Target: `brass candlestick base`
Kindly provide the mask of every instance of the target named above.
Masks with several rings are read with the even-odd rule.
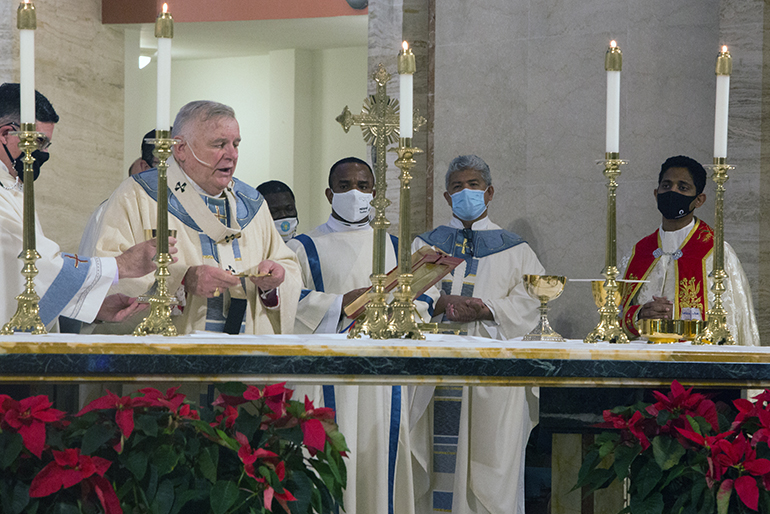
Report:
[[[551,327],[547,317],[548,307],[548,302],[557,298],[562,294],[566,281],[566,277],[562,276],[554,276],[524,275],[523,278],[526,290],[531,297],[540,301],[540,322],[531,332],[522,338],[526,341],[544,341],[561,342],[566,340]]]
[[[608,181],[607,210],[607,231],[604,275],[606,279],[604,286],[606,297],[604,304],[599,310],[600,321],[596,328],[583,340],[587,343],[595,343],[601,341],[622,344],[628,343],[628,338],[621,326],[618,318],[619,310],[615,297],[618,287],[616,279],[618,274],[616,251],[616,201],[617,179],[620,175],[620,166],[628,162],[619,159],[619,153],[605,153],[605,159],[596,163],[604,166],[604,174]]]
[[[150,304],[150,314],[135,328],[134,336],[154,335],[177,336],[177,331],[171,319],[171,307],[178,304],[177,298],[169,293],[167,285],[167,280],[170,275],[168,268],[172,260],[168,250],[168,236],[157,238],[157,244],[155,282],[152,289],[154,293],[146,297],[140,297],[138,301]],[[170,132],[166,130],[157,130],[156,134],[157,138],[145,140],[155,146],[153,154],[159,158],[158,168],[157,234],[168,235],[168,212],[167,161],[171,154],[171,148],[177,141],[170,138]]]
[[[726,319],[726,313],[722,301],[722,295],[725,291],[724,281],[727,277],[724,267],[724,216],[723,212],[725,184],[729,177],[727,171],[735,167],[726,164],[726,158],[714,158],[712,178],[716,184],[714,242],[714,257],[712,274],[714,281],[712,288],[714,292],[714,302],[713,307],[709,309],[706,315],[706,326],[693,341],[693,344],[705,344],[734,345],[735,341],[727,326]]]
[[[384,288],[384,282],[387,276],[383,274],[371,275],[373,286],[369,294],[370,301],[366,306],[363,318],[352,327],[348,334],[348,338],[357,338],[366,335],[374,339],[388,339],[390,336],[388,332],[388,314],[389,310],[386,301],[386,294]]]
[[[23,215],[23,249],[18,257],[25,262],[21,273],[25,278],[25,290],[15,298],[18,302],[17,310],[9,322],[5,324],[0,332],[3,335],[10,335],[17,331],[44,335],[47,331],[39,315],[39,297],[35,291],[34,278],[38,273],[35,263],[40,257],[36,249],[34,189],[34,177],[33,164],[35,160],[32,154],[39,146],[39,142],[46,139],[45,134],[36,131],[35,123],[23,123],[19,132],[10,132],[9,134],[18,136],[20,140],[19,146],[24,153],[23,161],[24,165],[23,176],[24,180]]]
[[[422,149],[411,147],[411,138],[400,138],[398,148],[392,150],[398,153],[398,158],[394,163],[402,170],[400,175],[399,236],[400,241],[398,258],[399,268],[399,290],[391,304],[392,318],[388,328],[392,338],[424,339],[415,319],[416,310],[413,301],[413,293],[411,287],[413,277],[411,266],[411,249],[409,244],[411,224],[410,220],[411,216],[410,185],[412,177],[409,170],[417,163],[413,158],[416,153],[422,153]]]

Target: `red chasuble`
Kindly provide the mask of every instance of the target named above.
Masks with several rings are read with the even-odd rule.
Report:
[[[674,306],[673,319],[681,319],[683,310],[688,309],[698,309],[703,320],[707,309],[707,283],[706,261],[714,247],[713,230],[705,223],[697,219],[695,225],[690,232],[675,256],[677,292],[673,301]],[[623,279],[632,280],[646,280],[650,272],[658,262],[662,253],[658,229],[654,233],[644,238],[635,245]],[[624,293],[622,303],[622,323],[626,332],[634,336],[639,335],[633,321],[637,311],[641,305],[631,305],[643,283],[627,283],[623,289]]]

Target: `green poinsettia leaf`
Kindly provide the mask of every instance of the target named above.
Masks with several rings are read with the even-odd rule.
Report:
[[[21,514],[30,502],[29,491],[29,486],[21,482],[11,483],[3,481],[0,485],[0,497],[2,501],[0,503],[2,513],[8,512],[10,514]]]
[[[578,474],[578,479],[576,485],[571,489],[574,490],[579,489],[588,484],[587,479],[589,475],[598,465],[601,461],[598,450],[597,449],[593,449],[586,454]]]
[[[686,420],[690,426],[691,430],[699,434],[699,435],[703,435],[703,432],[701,430],[701,426],[699,422],[691,416],[690,415],[686,415]]]
[[[49,512],[52,514],[80,514],[80,509],[76,505],[61,503],[57,503]]]
[[[135,476],[137,480],[142,480],[144,477],[147,469],[148,459],[147,453],[139,451],[132,451],[130,452],[125,452],[122,454],[120,459],[124,466]]]
[[[681,476],[686,472],[688,468],[683,464],[679,464],[669,469],[667,473],[664,474],[665,478],[661,488],[665,488],[667,486],[672,482]],[[696,482],[696,484],[693,484],[693,488],[697,484],[702,482]]]
[[[89,455],[116,436],[118,432],[114,426],[99,423],[91,427],[85,432],[81,445],[81,454]]]
[[[770,512],[770,493],[762,488],[760,488],[759,505],[759,512],[766,512],[764,513]]]
[[[664,426],[669,421],[671,417],[671,413],[667,411],[663,410],[658,413],[656,420],[659,426]]]
[[[292,483],[287,485],[287,487],[292,493],[296,499],[296,502],[292,502],[291,509],[294,512],[298,512],[302,513],[307,512],[310,506],[313,493],[315,491],[313,484],[306,474],[300,471],[292,475]]]
[[[613,467],[618,478],[622,480],[629,474],[631,464],[641,451],[642,449],[641,445],[638,443],[631,447],[624,445],[619,445],[615,451]]]
[[[7,431],[0,433],[0,469],[6,469],[14,462],[21,452],[23,445],[23,440],[20,434]]]
[[[717,514],[728,514],[729,508],[730,499],[733,489],[733,480],[726,480],[721,483],[717,493],[716,501],[717,505]]]
[[[633,495],[631,498],[630,511],[633,514],[662,514],[664,507],[664,501],[661,493],[653,493],[649,497],[636,501]]]
[[[154,451],[151,458],[154,465],[157,466],[158,476],[161,477],[173,471],[179,460],[180,455],[171,445],[163,445]]]
[[[261,416],[256,416],[244,410],[246,409],[241,409],[235,423],[235,431],[243,433],[250,442],[260,425]]]
[[[653,454],[656,462],[660,469],[664,471],[670,469],[678,463],[686,452],[685,448],[679,444],[678,440],[663,436],[657,436],[652,440]]]
[[[663,477],[662,471],[658,465],[654,460],[648,460],[639,470],[637,474],[633,477],[631,494],[636,497],[639,501],[643,500],[655,490]]]
[[[209,425],[206,421],[200,420],[192,420],[191,423],[197,430],[206,434],[212,437],[216,437],[216,430]]]
[[[157,437],[158,431],[158,422],[155,416],[149,415],[140,415],[135,420],[135,425],[136,429],[140,430],[148,436],[153,437]]]
[[[171,514],[178,514],[189,501],[200,501],[209,498],[210,488],[203,487],[196,487],[198,488],[187,490],[175,496],[174,505],[171,511]]]
[[[213,484],[216,483],[217,477],[217,471],[219,455],[219,446],[211,446],[209,447],[204,447],[200,452],[196,461],[196,465],[200,471],[202,476]]]
[[[349,451],[343,434],[337,430],[327,434],[327,436],[333,449],[338,452]]]
[[[155,497],[152,502],[151,507],[152,512],[156,514],[169,514],[174,504],[175,496],[174,486],[171,480],[166,479],[159,484]]]
[[[239,494],[238,486],[234,482],[223,480],[216,482],[212,488],[210,494],[210,505],[214,514],[223,514],[235,504]]]

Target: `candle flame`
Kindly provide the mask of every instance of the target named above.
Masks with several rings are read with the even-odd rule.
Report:
[[[610,45],[611,48],[616,48],[617,46],[617,44],[615,40],[611,40]]]
[[[162,10],[164,14],[168,12],[168,4],[166,3],[164,3],[162,9]]]
[[[729,48],[725,45],[723,45],[722,48],[722,53],[727,53],[728,49]]]
[[[409,46],[406,40],[402,42],[402,47],[405,53],[407,51]]]

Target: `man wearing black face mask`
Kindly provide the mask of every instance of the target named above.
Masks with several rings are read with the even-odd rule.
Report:
[[[661,167],[658,186],[653,193],[662,216],[660,229],[637,243],[630,257],[621,264],[624,279],[648,281],[628,283],[622,302],[623,326],[629,335],[638,336],[637,321],[641,319],[703,319],[713,299],[712,280],[708,278],[713,266],[713,229],[693,214],[705,201],[706,170],[696,161],[686,156],[675,156],[666,160]],[[759,346],[759,337],[748,282],[736,254],[729,244],[725,243],[725,270],[728,276],[725,282],[726,290],[723,296],[728,326],[738,344]]]
[[[105,296],[112,285],[120,278],[139,277],[156,270],[152,259],[155,254],[155,240],[136,245],[115,258],[89,259],[73,254],[61,253],[57,244],[44,236],[38,227],[36,237],[36,249],[41,257],[35,262],[39,272],[35,280],[36,291],[40,296],[40,317],[49,330],[55,330],[58,316],[65,316],[89,323],[96,318],[108,321],[120,321],[140,308],[132,298],[122,295]],[[17,257],[22,249],[23,225],[22,221],[23,185],[20,181],[23,169],[18,134],[20,123],[20,89],[18,84],[0,84],[0,143],[3,147],[0,157],[0,324],[7,322],[16,310],[15,296],[24,290],[24,278],[20,273],[23,264]],[[50,102],[37,91],[35,97],[36,131],[43,134],[38,141],[39,147],[35,164],[45,162],[48,156],[47,149],[59,117]],[[169,253],[177,253],[175,247]]]

